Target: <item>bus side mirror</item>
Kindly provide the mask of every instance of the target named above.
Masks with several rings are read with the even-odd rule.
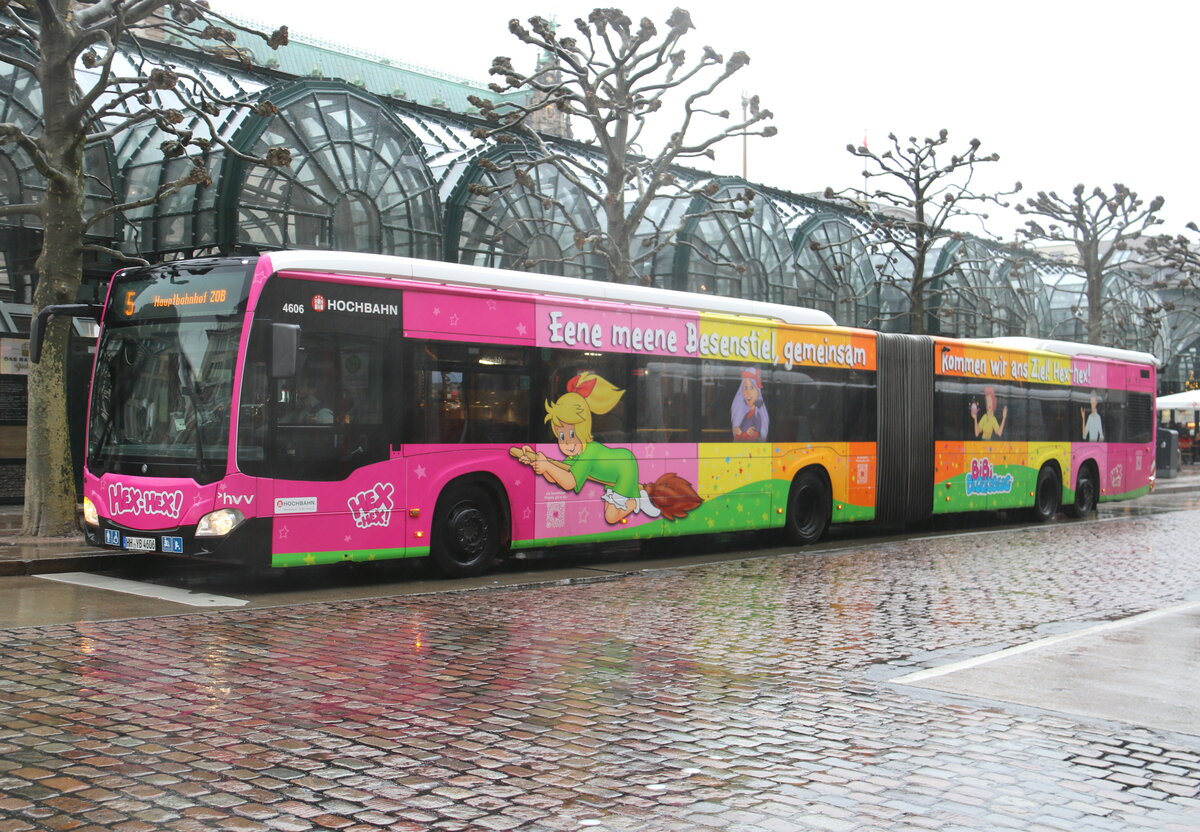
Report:
[[[50,318],[57,315],[73,317],[86,317],[100,322],[103,310],[102,305],[94,304],[57,304],[43,307],[32,322],[30,333],[30,361],[35,364],[39,363],[46,331]]]
[[[300,325],[274,322],[271,326],[271,365],[270,374],[272,378],[291,378],[296,375],[298,362]]]

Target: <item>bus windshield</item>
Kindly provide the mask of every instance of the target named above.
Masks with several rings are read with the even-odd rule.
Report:
[[[185,275],[166,267],[118,275],[98,351],[92,396],[88,449],[88,469],[97,476],[107,473],[190,477],[202,482],[213,482],[225,474],[234,379],[242,321],[246,265],[237,264],[235,268],[207,269]]]

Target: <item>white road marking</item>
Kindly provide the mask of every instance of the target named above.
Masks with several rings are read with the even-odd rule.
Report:
[[[920,671],[891,680],[896,683],[914,685],[932,678],[979,666],[1001,659],[1028,652],[1060,642],[1102,633],[1161,617],[1189,611],[1200,607],[1200,602],[1189,602],[1169,607],[1150,611],[1115,621],[1108,622],[1072,632],[1044,638],[970,659]]]
[[[248,600],[202,593],[196,593],[186,589],[175,588],[81,572],[69,572],[53,574],[42,574],[35,576],[43,579],[160,600],[197,607],[242,606],[247,604]]]

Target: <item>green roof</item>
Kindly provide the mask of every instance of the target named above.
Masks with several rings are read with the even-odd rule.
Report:
[[[472,95],[498,102],[505,100],[524,100],[529,93],[523,91],[498,94],[487,88],[487,82],[473,80],[443,72],[398,61],[376,54],[289,31],[289,45],[273,51],[260,39],[240,33],[235,47],[251,52],[255,63],[296,77],[319,77],[343,80],[378,95],[394,97],[459,113],[476,113],[477,109],[467,99]],[[250,28],[269,33],[278,27],[252,19],[231,16],[234,20]]]

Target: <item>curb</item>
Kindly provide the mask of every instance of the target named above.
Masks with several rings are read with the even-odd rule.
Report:
[[[75,552],[65,553],[61,556],[53,556],[25,559],[0,559],[0,577],[29,576],[40,574],[52,574],[65,572],[105,570],[118,568],[122,564],[128,562],[129,555],[124,553],[116,553],[96,550],[95,554],[88,552]]]

